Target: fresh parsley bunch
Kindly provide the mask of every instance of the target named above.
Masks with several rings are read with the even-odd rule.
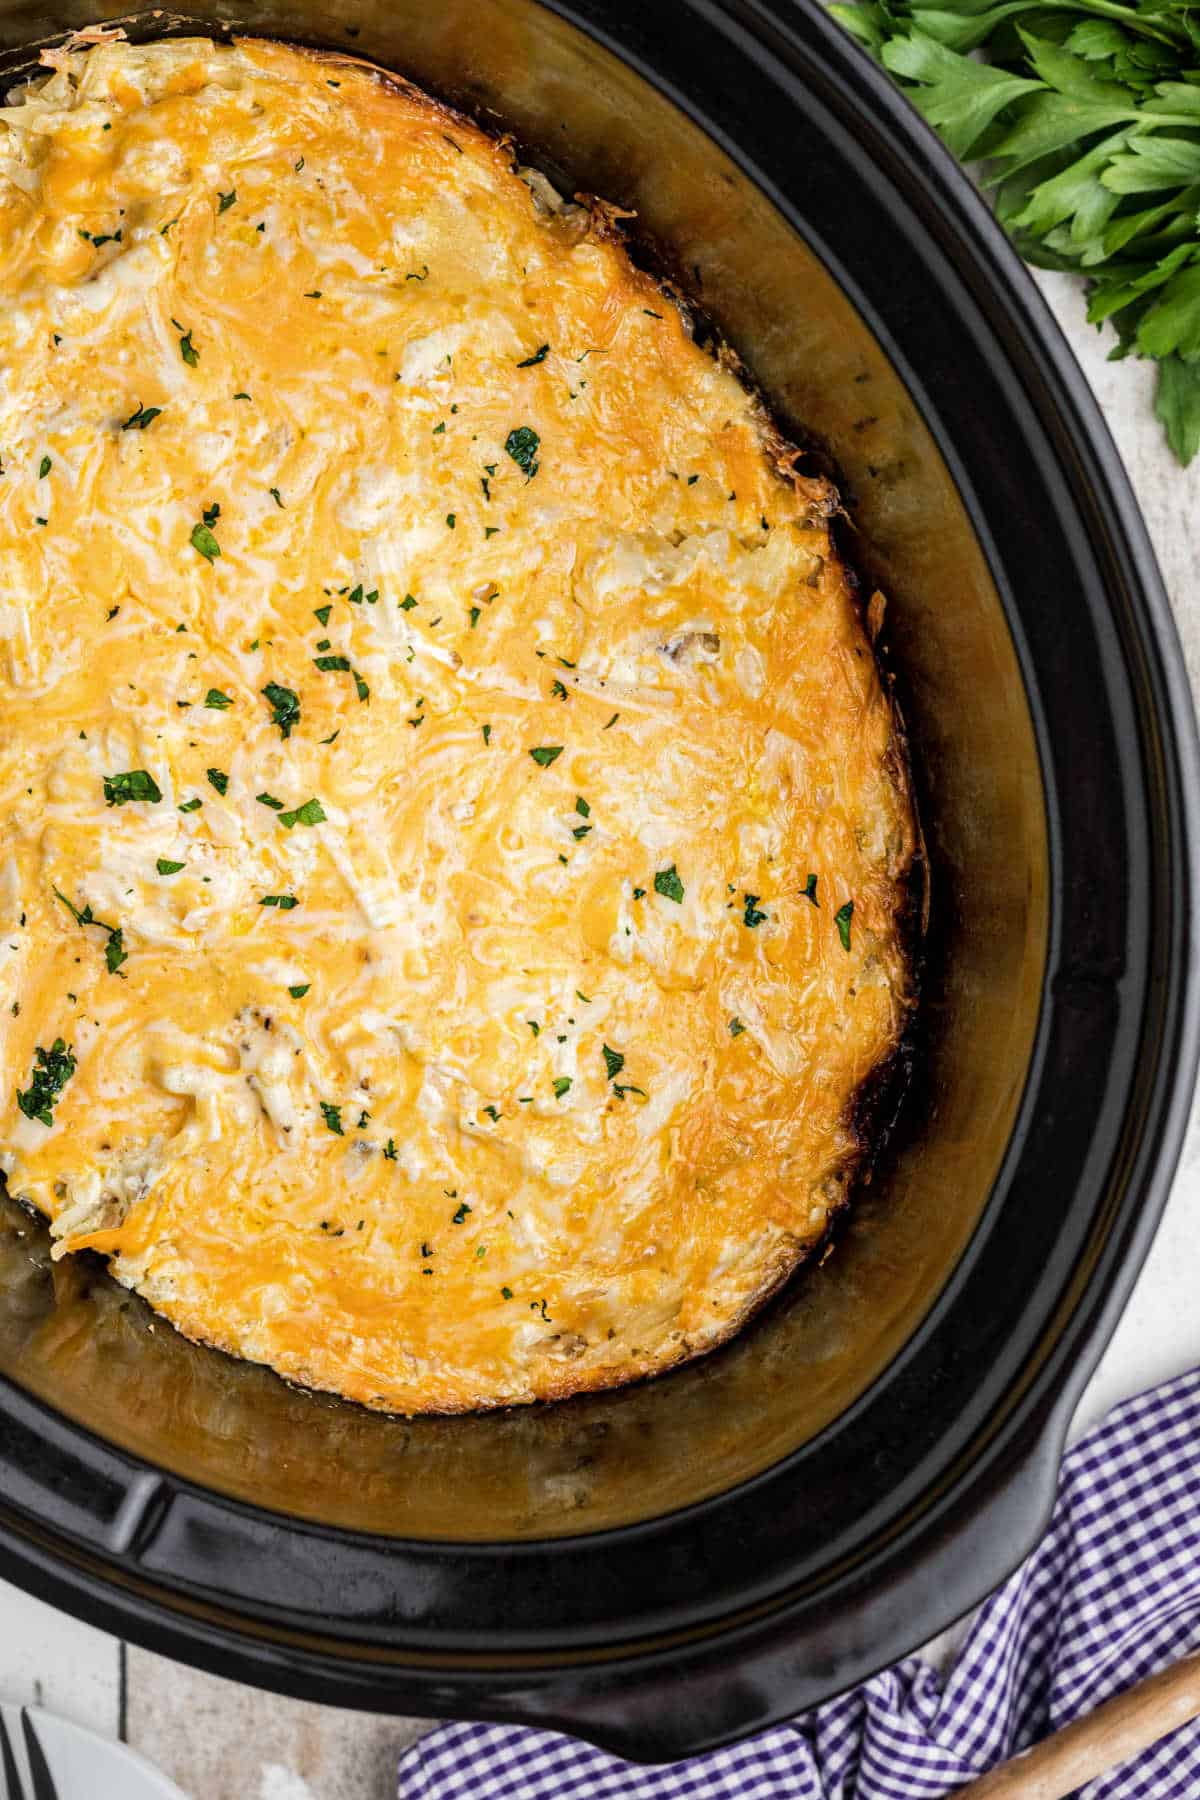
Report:
[[[1120,340],[1111,355],[1149,357],[1158,362],[1156,410],[1175,455],[1186,466],[1200,449],[1200,8],[1177,0],[1015,0],[862,0],[861,4],[832,6],[835,15],[892,73],[957,157],[985,163],[999,218],[1028,262],[1088,277],[1088,319],[1097,324],[1111,319]]]

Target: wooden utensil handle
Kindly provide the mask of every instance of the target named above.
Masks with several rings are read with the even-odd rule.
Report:
[[[1190,1720],[1200,1717],[1200,1651],[1136,1684],[1030,1749],[959,1790],[956,1800],[1062,1800],[1088,1781],[1127,1760]]]

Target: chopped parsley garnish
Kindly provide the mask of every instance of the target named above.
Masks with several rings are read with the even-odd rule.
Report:
[[[408,272],[405,277],[406,282],[411,281],[424,282],[428,277],[429,272],[427,264],[423,264],[421,273]]]
[[[289,986],[288,992],[290,996],[296,999],[301,999],[307,994],[311,987],[311,983],[306,983]]]
[[[226,193],[218,191],[218,198],[219,202],[218,211],[218,217],[235,204],[237,197],[236,188]]]
[[[219,544],[208,523],[206,513],[206,522],[199,523],[193,527],[190,537],[192,547],[211,564],[222,554]]]
[[[44,455],[41,460],[39,467],[39,479],[43,479],[50,473],[52,466],[52,460],[48,455]]]
[[[106,965],[110,973],[116,973],[120,966],[127,958],[123,941],[123,931],[121,927],[114,927],[95,917],[89,904],[81,912],[59,889],[53,888],[55,895],[67,908],[79,926],[95,926],[109,934],[105,950]]]
[[[540,1035],[541,1027],[537,1021],[530,1019],[525,1021],[530,1028],[535,1038]]]
[[[228,790],[229,777],[227,773],[215,768],[209,768],[206,772],[208,780],[219,795],[224,796]]]
[[[552,682],[551,696],[565,701],[569,699],[569,694],[567,689],[560,679],[556,679]]]
[[[539,465],[537,458],[540,442],[539,436],[530,426],[520,426],[510,431],[505,442],[505,449],[507,453],[526,475],[527,479],[532,480],[538,471]]]
[[[36,1047],[29,1088],[25,1091],[17,1090],[16,1097],[19,1108],[25,1116],[38,1121],[48,1127],[53,1123],[52,1107],[76,1069],[76,1060],[69,1046],[60,1037],[55,1039],[49,1051],[40,1046]]]
[[[324,654],[313,659],[317,670],[324,672],[350,672],[351,666],[349,659],[345,655],[337,654]]]
[[[362,604],[364,597],[363,585],[359,583],[351,590],[347,596],[348,602],[354,604]]]
[[[851,948],[851,925],[854,908],[854,901],[849,899],[834,915],[843,949],[848,953]]]
[[[513,1290],[507,1286],[502,1286],[500,1290],[504,1300],[511,1300],[513,1297]]]
[[[590,817],[591,809],[589,804],[582,796],[576,796],[575,809],[576,813],[586,819]]]
[[[181,334],[179,341],[179,346],[182,358],[189,367],[196,367],[199,359],[199,353],[193,344],[191,328],[185,331],[181,323],[176,319],[172,318],[171,322]]]
[[[289,811],[279,812],[279,823],[289,830],[298,824],[313,826],[326,821],[327,817],[319,799],[313,797],[299,807]]]
[[[490,723],[486,723],[481,726],[481,730],[484,744],[486,746],[490,745],[492,727]]]
[[[271,722],[279,727],[282,737],[287,740],[300,717],[300,704],[298,696],[293,690],[270,681],[261,691],[272,707]]]
[[[398,1160],[398,1154],[395,1143],[393,1138],[389,1137],[382,1153],[385,1160],[389,1160],[394,1161]]]
[[[226,710],[234,704],[232,698],[220,690],[211,687],[206,694],[204,705],[208,708],[218,710]]]
[[[612,727],[618,720],[620,716],[618,711],[612,715],[603,728],[606,730]]]
[[[544,361],[549,352],[549,345],[544,343],[532,355],[517,363],[517,368],[525,368],[535,366]]]
[[[654,877],[653,886],[657,893],[679,904],[683,902],[685,890],[674,863],[665,870],[658,871]]]
[[[642,310],[644,314],[653,318],[661,320],[663,315],[649,308],[643,308]]]
[[[539,767],[548,767],[562,754],[563,746],[539,746],[529,749],[530,756]]]
[[[466,1217],[471,1213],[472,1209],[466,1202],[460,1202],[458,1207],[452,1218],[452,1223],[456,1225],[460,1225],[465,1222]]]
[[[554,1093],[556,1098],[562,1098],[570,1089],[572,1085],[572,1077],[556,1077],[553,1082]]]
[[[743,898],[745,903],[744,922],[747,927],[754,928],[768,919],[769,915],[758,906],[759,896],[744,892]]]
[[[629,1084],[621,1084],[613,1083],[613,1094],[622,1101],[628,1093],[633,1093],[643,1098],[647,1097],[645,1091],[639,1087]]]
[[[135,429],[144,431],[155,419],[161,415],[163,409],[156,407],[144,407],[139,403],[128,419],[124,421],[121,427],[122,431]]]
[[[322,297],[322,290],[305,291],[304,297],[318,299]]]
[[[270,487],[268,491],[278,507],[282,509],[284,504],[281,498],[280,491],[277,487]]]
[[[625,1059],[624,1054],[614,1051],[606,1043],[601,1046],[606,1072],[606,1080],[614,1080],[624,1067]]]
[[[574,828],[572,834],[575,841],[580,841],[591,832],[592,826],[588,824],[584,824]]]
[[[647,890],[640,887],[634,887],[632,891],[632,897],[635,901],[644,898]]]
[[[736,1037],[744,1033],[747,1029],[738,1017],[734,1016],[728,1022],[728,1029],[731,1037]]]
[[[106,802],[109,806],[141,801],[152,803],[162,802],[162,793],[154,779],[147,771],[139,769],[120,773],[103,778],[103,789]]]
[[[477,627],[478,621],[481,615],[481,609],[478,605],[474,605],[469,610],[469,628],[473,630]]]
[[[259,903],[262,906],[274,907],[284,911],[291,910],[297,907],[299,902],[296,896],[291,894],[261,896]]]
[[[156,862],[157,873],[161,876],[170,876],[183,870],[186,865],[182,862],[160,857]]]
[[[200,809],[203,803],[201,798],[197,797],[193,797],[192,799],[179,805],[178,810],[182,813],[190,813]]]
[[[446,523],[448,528],[452,530],[456,528],[456,514],[452,512],[446,515]]]
[[[284,803],[265,791],[255,796],[256,802],[281,813],[284,809]]]
[[[369,686],[363,677],[355,670],[353,674],[358,700],[362,703],[368,702],[370,695]]]
[[[407,611],[416,607],[418,603],[415,597],[410,593],[406,593],[404,597],[399,603],[401,609]]]
[[[239,391],[233,394],[233,399],[237,401],[251,401],[251,395],[244,391]]]
[[[437,435],[444,434],[446,429],[445,421],[441,421],[437,426],[433,428],[432,435]]]
[[[807,877],[806,883],[801,895],[811,902],[813,906],[819,908],[820,903],[817,897],[817,888],[818,878],[816,874],[810,872]]]
[[[540,1313],[540,1315],[544,1322],[551,1323],[552,1321],[546,1309],[548,1305],[544,1297],[539,1301],[530,1302],[530,1309]]]
[[[332,606],[328,604],[314,609],[314,615],[323,627],[327,626],[332,610]]]
[[[320,1108],[326,1125],[331,1132],[337,1135],[344,1135],[341,1119],[341,1106],[321,1101]]]

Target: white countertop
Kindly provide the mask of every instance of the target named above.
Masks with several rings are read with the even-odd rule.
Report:
[[[370,1717],[286,1700],[182,1668],[74,1622],[0,1582],[0,1699],[34,1701],[111,1736],[121,1735],[173,1777],[194,1800],[392,1800],[397,1753],[424,1728],[419,1722]],[[1172,599],[1195,691],[1200,695],[1200,460],[1188,474],[1176,466],[1152,412],[1153,374],[1149,365],[1106,362],[1110,342],[1086,324],[1080,285],[1065,276],[1038,277],[1104,409],[1144,510]],[[1077,1431],[1098,1418],[1113,1402],[1200,1361],[1200,1130],[1195,1119],[1163,1224],[1124,1318],[1082,1401],[1074,1426]]]

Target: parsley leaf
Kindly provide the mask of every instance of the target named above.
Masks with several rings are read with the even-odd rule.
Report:
[[[199,354],[192,341],[192,330],[188,329],[186,333],[178,320],[172,318],[171,322],[182,334],[179,339],[179,346],[182,358],[187,366],[195,368],[198,364]]]
[[[728,1029],[731,1037],[736,1037],[744,1033],[746,1028],[739,1018],[735,1016],[728,1021]]]
[[[311,987],[311,983],[306,983],[289,986],[288,992],[290,996],[296,999],[301,999],[307,994]]]
[[[319,799],[313,797],[294,810],[279,812],[279,823],[289,830],[298,824],[313,826],[326,821],[327,817]]]
[[[572,1086],[572,1078],[568,1077],[556,1077],[553,1082],[553,1086],[555,1097],[560,1099],[565,1096]]]
[[[158,874],[164,877],[172,875],[183,870],[186,865],[182,862],[160,857],[156,862],[156,869]]]
[[[806,883],[801,896],[810,901],[813,906],[819,908],[820,903],[817,897],[817,886],[818,878],[816,874],[810,872],[807,877]]]
[[[206,708],[225,711],[233,705],[233,700],[221,690],[210,688],[206,695],[204,704]]]
[[[539,767],[548,767],[562,754],[563,746],[540,746],[531,748],[529,752],[530,756]]]
[[[282,737],[286,740],[300,717],[300,704],[298,695],[292,690],[273,682],[268,682],[261,691],[272,707],[271,722],[279,727]]]
[[[537,455],[540,445],[539,435],[529,426],[520,426],[510,431],[505,442],[505,449],[507,453],[526,475],[528,480],[532,480],[538,471],[539,466]]]
[[[76,1069],[76,1060],[70,1047],[60,1037],[55,1039],[49,1051],[40,1046],[36,1047],[29,1088],[23,1092],[18,1089],[16,1095],[18,1106],[25,1116],[38,1121],[48,1127],[53,1124],[52,1107]]]
[[[222,555],[219,544],[210,527],[210,522],[206,515],[205,521],[194,526],[190,535],[190,541],[193,548],[211,564]]]
[[[838,20],[882,62],[958,158],[984,162],[1000,220],[1027,262],[1087,277],[1090,322],[1112,321],[1118,339],[1112,357],[1136,356],[1158,362],[1156,410],[1175,455],[1186,466],[1200,451],[1200,100],[1195,78],[1200,32],[1195,15],[1176,0],[1150,4],[1076,4],[1071,0],[866,0],[831,7]]]
[[[226,193],[218,191],[218,198],[219,202],[218,211],[218,217],[235,204],[237,197],[236,188]]]
[[[625,1063],[625,1055],[612,1050],[605,1042],[602,1047],[607,1079],[611,1081],[621,1072]]]
[[[849,953],[851,946],[851,924],[854,908],[854,901],[849,899],[835,914],[835,921],[843,949]]]
[[[321,1101],[320,1108],[326,1125],[331,1132],[337,1135],[344,1135],[341,1119],[341,1106]]]
[[[657,893],[677,903],[682,903],[685,893],[684,887],[674,863],[665,870],[657,872],[654,877],[653,886]]]
[[[291,910],[297,907],[299,902],[296,896],[291,894],[283,894],[279,895],[270,895],[261,897],[259,902],[261,906],[275,907],[283,911]]]
[[[220,795],[224,796],[228,790],[229,777],[227,773],[215,768],[209,768],[206,772],[208,781]]]
[[[105,802],[110,806],[139,801],[159,804],[163,796],[153,777],[146,770],[133,770],[102,778]]]
[[[538,365],[545,360],[549,352],[550,346],[544,343],[532,355],[517,363],[517,368],[526,368]]]
[[[139,403],[128,419],[124,421],[121,427],[122,431],[135,429],[144,431],[155,419],[161,415],[163,409],[155,407],[144,407]]]
[[[108,939],[105,949],[106,965],[110,973],[116,973],[120,966],[127,958],[124,945],[122,928],[113,926],[95,917],[89,903],[80,911],[59,889],[53,888],[55,895],[67,908],[78,925],[82,927],[93,926],[107,933]]]
[[[754,928],[768,919],[769,914],[758,906],[759,896],[746,892],[743,896],[745,904],[744,917],[744,922],[747,927]]]

